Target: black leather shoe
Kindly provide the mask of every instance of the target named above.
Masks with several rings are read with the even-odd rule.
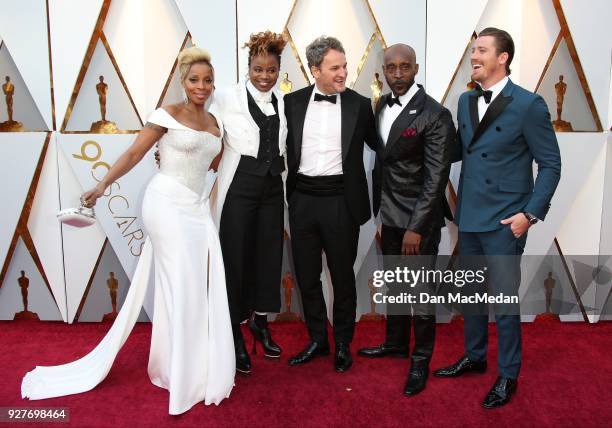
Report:
[[[256,355],[256,341],[259,341],[262,345],[265,357],[272,358],[279,358],[281,354],[281,348],[272,340],[271,333],[268,327],[261,328],[255,321],[254,317],[251,317],[248,324],[249,329],[253,336],[253,344],[252,353]]]
[[[358,355],[370,358],[377,358],[389,356],[399,357],[404,358],[408,358],[408,348],[394,345],[389,345],[384,343],[380,345],[375,347],[362,348],[358,350]]]
[[[241,338],[235,341],[236,370],[239,373],[246,375],[251,375],[251,362],[245,346],[244,340]]]
[[[313,341],[308,344],[300,353],[293,357],[288,360],[289,365],[293,366],[303,364],[311,361],[314,357],[321,356],[329,355],[330,352],[329,345],[325,344],[321,344]]]
[[[351,367],[352,363],[352,358],[348,344],[338,343],[336,346],[334,363],[335,371],[339,373],[345,372]]]
[[[408,378],[404,387],[404,395],[409,396],[413,396],[419,393],[424,390],[427,382],[429,371],[428,366],[424,366],[420,367],[411,367]]]
[[[483,407],[489,409],[500,407],[506,404],[510,401],[512,395],[516,392],[517,386],[517,380],[515,379],[506,378],[499,376],[491,389],[486,396],[482,404]]]
[[[476,361],[472,361],[465,355],[454,364],[450,366],[439,369],[434,372],[434,376],[439,377],[457,377],[463,375],[467,373],[484,373],[487,368],[487,362],[485,361],[480,362]]]

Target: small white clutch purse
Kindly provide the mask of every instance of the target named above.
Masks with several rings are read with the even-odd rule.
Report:
[[[72,226],[81,228],[86,227],[93,225],[96,221],[95,212],[93,207],[89,208],[85,207],[81,203],[81,206],[77,208],[70,208],[62,210],[57,214],[57,218],[61,223]]]

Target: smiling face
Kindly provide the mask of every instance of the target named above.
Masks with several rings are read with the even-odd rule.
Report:
[[[315,66],[311,66],[311,72],[316,82],[318,89],[323,93],[327,95],[343,92],[346,88],[347,68],[347,64],[345,54],[334,49],[329,49],[325,55],[319,67]]]
[[[183,86],[187,97],[189,101],[197,105],[203,105],[210,96],[214,88],[214,73],[212,68],[209,64],[202,62],[192,64],[183,82]]]
[[[251,59],[249,69],[249,79],[256,89],[262,92],[266,92],[273,88],[276,83],[279,76],[279,65],[278,56],[271,54],[264,55],[254,55]]]
[[[509,57],[507,52],[498,53],[495,43],[495,38],[492,36],[481,36],[476,39],[472,48],[471,59],[472,70],[471,75],[472,80],[479,83],[485,90],[502,79],[506,74],[506,63]]]

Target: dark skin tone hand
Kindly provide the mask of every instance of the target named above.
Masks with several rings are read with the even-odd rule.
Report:
[[[403,238],[402,247],[402,255],[420,255],[420,247],[422,236],[419,234],[410,230],[406,230]]]

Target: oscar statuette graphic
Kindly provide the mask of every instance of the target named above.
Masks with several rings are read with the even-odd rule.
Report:
[[[291,272],[286,272],[283,278],[282,284],[284,291],[284,297],[285,311],[277,315],[275,321],[299,321],[300,319],[299,315],[291,311],[292,295],[293,290],[295,286],[294,279]]]
[[[552,277],[552,272],[548,272],[547,276],[543,283],[545,295],[546,309],[544,313],[538,315],[536,318],[537,319],[559,320],[559,316],[551,311],[552,296],[554,288],[556,284],[556,280]]]
[[[96,86],[96,91],[98,95],[99,100],[99,104],[101,115],[101,120],[96,122],[92,123],[90,131],[94,133],[116,133],[118,129],[115,123],[111,121],[106,120],[106,106],[108,89],[108,85],[104,81],[104,76],[99,76],[99,82]]]
[[[372,101],[373,105],[377,105],[378,101],[380,98],[382,94],[383,87],[383,83],[379,78],[379,73],[375,73],[374,75],[374,79],[371,81],[370,86],[372,94]]]
[[[280,91],[286,94],[290,93],[292,90],[292,83],[289,79],[288,77],[288,73],[285,72],[282,80],[279,85]]]
[[[21,275],[18,279],[18,284],[21,289],[22,301],[24,310],[15,314],[14,320],[40,320],[37,314],[28,310],[28,296],[29,278],[25,276],[25,273],[22,269]]]
[[[370,293],[370,312],[365,314],[361,314],[360,321],[379,321],[385,318],[382,315],[376,312],[376,304],[374,301],[374,295],[376,291],[376,287],[374,285],[374,279],[375,278],[371,277],[368,282],[368,286]]]
[[[2,86],[3,93],[5,94],[5,100],[7,111],[8,120],[0,123],[0,132],[20,132],[25,130],[22,123],[18,122],[13,119],[13,100],[14,96],[15,88],[13,84],[10,79],[10,76],[5,76],[5,82]]]
[[[109,272],[109,277],[107,280],[107,285],[111,299],[112,308],[112,312],[108,313],[104,315],[102,320],[103,322],[108,321],[114,321],[118,313],[117,308],[117,302],[118,280],[114,276],[114,272]]]
[[[563,75],[559,75],[559,81],[555,85],[556,101],[556,105],[557,119],[552,122],[553,128],[556,132],[569,132],[573,131],[571,123],[563,120],[561,118],[563,106],[564,98],[567,88],[567,84],[563,81],[564,77]]]

